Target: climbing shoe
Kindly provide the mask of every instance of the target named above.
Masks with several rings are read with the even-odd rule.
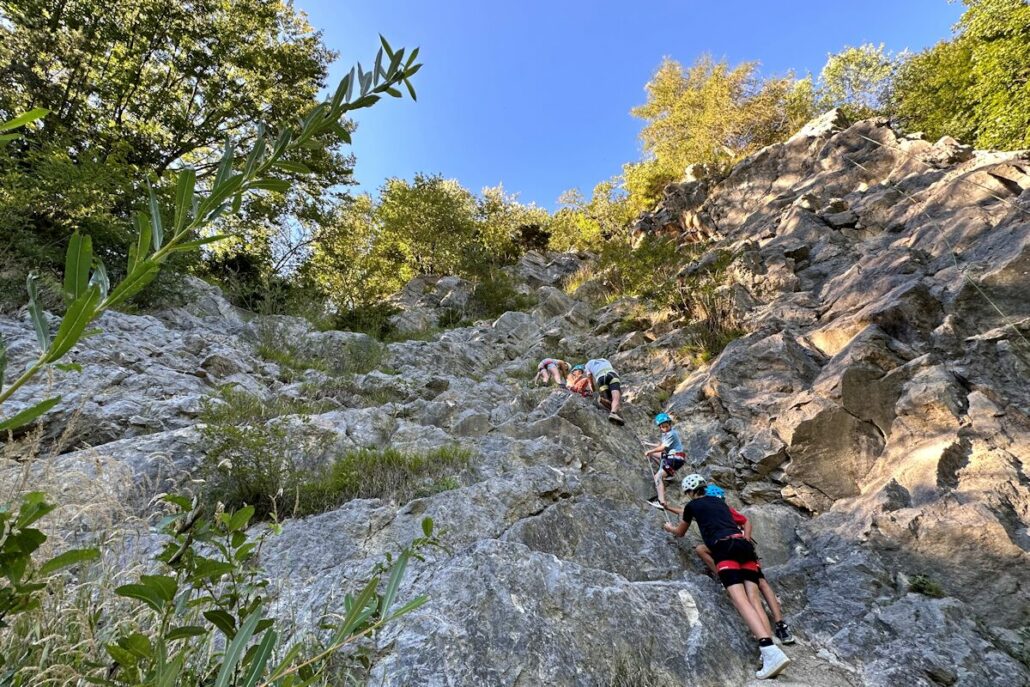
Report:
[[[784,652],[776,645],[760,647],[762,662],[762,668],[756,672],[757,679],[766,679],[774,677],[784,670],[789,665],[790,660]]]
[[[776,636],[782,644],[788,645],[796,642],[786,623],[781,621],[776,624],[774,631]]]
[[[656,499],[649,500],[650,505],[659,510],[665,510],[665,505]]]
[[[608,417],[608,420],[616,425],[623,426],[625,423],[623,419],[617,413],[611,412]]]

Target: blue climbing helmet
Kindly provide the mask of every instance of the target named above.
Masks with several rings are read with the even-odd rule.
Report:
[[[671,423],[672,419],[668,414],[663,412],[658,414],[655,418],[655,424],[658,426],[666,422]]]
[[[706,486],[705,495],[720,498],[725,498],[725,494],[724,490],[720,487],[714,484],[710,484]]]
[[[576,364],[578,365],[573,366],[570,371],[584,371],[585,369],[585,365],[581,364]]]

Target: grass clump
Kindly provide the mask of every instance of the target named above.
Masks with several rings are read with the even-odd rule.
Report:
[[[916,574],[911,577],[908,590],[932,598],[941,598],[946,595],[941,585],[927,575],[921,574]]]
[[[461,486],[453,474],[467,467],[472,455],[469,450],[456,446],[447,446],[426,452],[405,452],[392,448],[355,450],[338,455],[328,467],[309,474],[300,486],[297,502],[299,516],[326,511],[356,498],[374,498],[393,499],[403,503],[415,498],[445,491]]]

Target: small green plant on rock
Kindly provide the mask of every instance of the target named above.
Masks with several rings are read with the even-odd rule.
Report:
[[[947,595],[940,584],[927,575],[923,574],[916,574],[911,577],[909,584],[909,590],[922,595],[933,598],[941,598]]]

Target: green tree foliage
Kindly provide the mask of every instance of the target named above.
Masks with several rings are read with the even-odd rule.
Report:
[[[19,263],[56,270],[60,263],[60,248],[76,229],[92,235],[97,253],[110,265],[121,265],[130,232],[128,218],[146,190],[138,181],[150,174],[161,176],[183,163],[196,168],[201,188],[208,186],[227,136],[246,143],[254,139],[261,120],[274,135],[297,116],[313,110],[333,55],[300,13],[281,0],[202,0],[185,4],[174,0],[5,0],[0,3],[0,117],[44,106],[53,112],[38,135],[12,146],[0,163],[0,242],[17,247]],[[290,188],[250,198],[229,228],[236,238],[227,248],[268,251],[268,234],[286,218],[311,222],[327,210],[332,188],[349,182],[351,160],[337,145],[342,136],[326,135],[302,155],[291,153],[297,171],[281,170],[296,181]]]
[[[631,112],[646,122],[640,136],[646,156],[644,161],[624,167],[625,186],[636,209],[646,207],[658,199],[662,188],[668,183],[681,177],[686,167],[694,163],[727,165],[765,146],[785,139],[810,117],[813,105],[803,97],[811,87],[790,77],[760,79],[756,62],[743,63],[734,67],[704,55],[685,71],[680,63],[666,57],[646,87],[648,101]]]
[[[478,197],[454,180],[437,175],[417,174],[412,180],[388,179],[380,190],[378,202],[366,194],[339,208],[330,222],[318,229],[309,257],[298,272],[300,280],[318,289],[338,313],[374,306],[398,291],[410,279],[418,275],[453,274],[476,279],[485,278],[493,268],[515,261],[526,249],[546,247],[550,221],[547,212],[535,206],[522,204],[500,186],[484,189]]]
[[[839,52],[830,55],[819,76],[818,101],[820,109],[840,108],[849,119],[855,120],[885,113],[888,106],[888,96],[893,77],[899,63],[905,56],[895,56],[881,44],[877,46],[868,43],[855,47],[847,46]]]
[[[972,94],[971,50],[965,41],[944,41],[911,57],[900,66],[892,87],[890,109],[892,113],[905,128],[911,131],[922,131],[928,138],[935,140],[946,134],[965,142],[975,142],[977,138],[977,126],[974,114],[976,107]]]
[[[967,9],[958,23],[956,36],[913,57],[901,67],[894,89],[892,104],[901,123],[908,129],[924,131],[931,138],[946,134],[983,148],[1018,149],[1030,147],[1030,5],[1021,0],[966,0]]]
[[[550,247],[555,250],[579,250],[598,251],[605,241],[621,234],[637,213],[637,209],[631,204],[629,195],[621,188],[619,178],[611,178],[596,185],[588,202],[577,189],[566,191],[559,199],[560,208],[552,218],[550,229]]]

